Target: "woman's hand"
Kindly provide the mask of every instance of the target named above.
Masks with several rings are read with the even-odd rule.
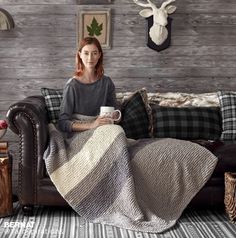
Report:
[[[91,123],[91,129],[94,128],[96,128],[100,126],[109,124],[113,124],[113,122],[112,118],[111,118],[100,116],[99,115],[95,121]]]
[[[110,118],[102,116],[98,116],[93,122],[84,122],[86,123],[76,122],[76,120],[73,124],[72,122],[72,131],[77,132],[83,131],[91,129],[94,129],[100,126],[108,124],[113,124],[114,122],[112,118]]]

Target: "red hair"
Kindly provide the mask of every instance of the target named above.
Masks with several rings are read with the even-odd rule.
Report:
[[[79,52],[81,52],[83,47],[89,44],[93,44],[97,47],[100,54],[100,57],[95,68],[96,72],[95,72],[99,80],[103,76],[104,72],[103,63],[103,53],[101,45],[99,41],[94,37],[85,37],[85,38],[81,40],[79,46],[78,50],[76,54],[76,67],[74,75],[77,76],[82,76],[84,73],[84,65],[81,58],[80,57]]]

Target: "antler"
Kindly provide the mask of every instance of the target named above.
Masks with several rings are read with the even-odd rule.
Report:
[[[160,8],[164,8],[168,5],[173,2],[175,2],[175,0],[168,0],[164,2],[163,2]]]
[[[149,0],[147,0],[148,4],[147,2],[146,4],[141,2],[137,0],[133,0],[134,2],[135,3],[140,6],[145,7],[151,7],[151,8],[155,7],[155,4],[153,3]]]

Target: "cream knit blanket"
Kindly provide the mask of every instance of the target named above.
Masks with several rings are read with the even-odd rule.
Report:
[[[129,146],[123,130],[120,126],[114,125],[101,126],[96,129],[74,134],[70,139],[64,139],[62,135],[51,123],[49,127],[50,143],[44,155],[47,170],[51,179],[60,193],[72,208],[81,216],[90,221],[108,224],[123,228],[146,232],[162,232],[173,226],[191,200],[211,176],[217,162],[216,157],[207,150],[199,145],[187,141],[172,139],[153,139],[133,141]]]

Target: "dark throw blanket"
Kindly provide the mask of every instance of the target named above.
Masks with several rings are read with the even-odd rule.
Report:
[[[53,124],[49,124],[50,143],[44,155],[47,170],[51,179],[60,193],[72,208],[81,216],[93,222],[98,222],[143,232],[162,232],[173,226],[191,200],[211,176],[217,162],[217,158],[202,146],[187,141],[172,139],[155,139],[131,141],[130,143],[121,127],[116,125],[109,125],[101,126],[96,129],[74,134],[70,139],[65,139]]]

